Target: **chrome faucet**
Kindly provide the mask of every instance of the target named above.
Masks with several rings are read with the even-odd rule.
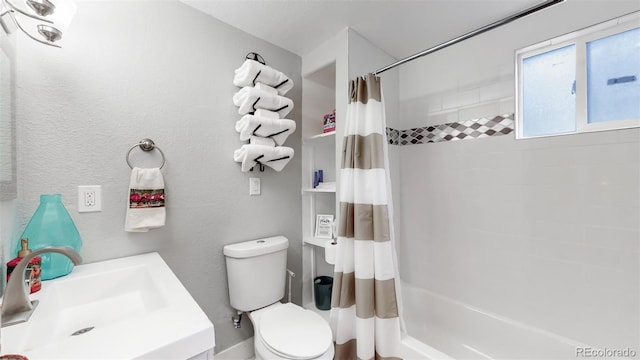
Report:
[[[60,246],[58,247],[47,247],[36,250],[25,256],[18,264],[15,268],[6,287],[1,308],[1,318],[3,327],[27,321],[30,317],[38,303],[39,300],[29,301],[29,292],[25,282],[25,270],[27,265],[34,257],[44,253],[57,253],[65,255],[76,265],[82,264],[82,258],[75,250],[69,247]]]

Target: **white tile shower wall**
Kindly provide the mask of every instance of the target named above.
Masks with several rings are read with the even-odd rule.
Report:
[[[592,346],[637,346],[638,330],[638,312],[640,200],[640,131],[636,129],[610,132],[568,143],[562,138],[516,142],[511,135],[475,140],[400,147],[401,157],[403,232],[405,246],[400,249],[402,279],[417,286],[471,305]]]
[[[439,125],[479,118],[491,118],[497,115],[510,114],[514,112],[513,89],[513,80],[500,81],[496,81],[468,86],[456,91],[448,91],[410,100],[405,100],[400,103],[400,116],[402,120],[402,129]]]
[[[447,91],[409,100],[402,101],[400,105],[400,111],[403,129],[431,126],[480,118],[491,118],[495,116],[514,112],[513,89],[513,80],[501,80],[497,78],[492,81],[479,84],[470,85],[454,91]]]
[[[467,345],[495,358],[530,358],[535,354],[502,343],[508,338],[517,342],[513,334],[534,334],[545,339],[570,339],[570,343],[612,348],[632,347],[639,353],[640,288],[640,129],[633,129],[517,141],[512,134],[482,139],[394,147],[400,154],[400,171],[402,235],[398,248],[401,277],[411,290],[412,300],[404,306],[414,325],[408,329],[411,335],[450,355],[471,358]],[[639,9],[638,2],[619,1],[614,4],[602,2],[565,3],[541,14],[529,17],[402,66],[400,74],[400,129],[430,126],[514,112],[513,51],[518,48]],[[547,348],[534,356],[558,359],[576,358],[574,345]],[[510,331],[500,318],[531,328],[533,332]],[[459,309],[473,309],[495,315],[482,320],[468,311]],[[445,300],[435,303],[429,300],[434,297]],[[446,299],[461,305],[447,304]]]

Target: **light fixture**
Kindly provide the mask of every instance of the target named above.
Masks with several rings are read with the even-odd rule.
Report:
[[[10,18],[17,28],[34,41],[47,45],[55,47],[61,47],[56,42],[61,39],[63,34],[67,29],[76,11],[75,3],[71,0],[20,0],[27,6],[23,9],[17,6],[9,0],[0,0],[0,24],[7,34],[11,32],[8,25],[4,21],[5,17]],[[39,38],[27,29],[33,26],[40,36]],[[26,22],[31,26],[24,26]]]
[[[34,10],[39,16],[46,16],[51,14],[54,13],[55,9],[55,5],[49,1],[47,0],[38,1],[36,0],[27,0],[26,2],[28,6]]]

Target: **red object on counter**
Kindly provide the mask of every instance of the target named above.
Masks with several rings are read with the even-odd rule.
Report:
[[[25,280],[30,289],[31,294],[41,290],[41,256],[37,256],[30,260],[26,268]],[[32,251],[28,248],[28,239],[25,238],[20,240],[22,249],[18,252],[18,256],[7,263],[7,282],[9,281],[11,274],[20,261]]]

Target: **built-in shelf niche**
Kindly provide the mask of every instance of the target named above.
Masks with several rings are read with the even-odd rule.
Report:
[[[335,110],[335,74],[335,62],[331,62],[315,71],[303,76],[303,127],[302,134],[303,138],[310,138],[323,135],[323,116]]]
[[[324,115],[332,112],[336,107],[336,65],[335,61],[325,63],[315,70],[303,75],[302,146],[302,202],[303,234],[302,238],[303,246],[303,298],[304,306],[326,316],[330,312],[319,310],[315,307],[313,289],[313,278],[322,275],[333,276],[333,265],[327,264],[324,259],[324,245],[329,239],[315,237],[316,215],[321,214],[336,215],[336,198],[337,192],[335,187],[313,187],[314,171],[323,170],[323,178],[325,182],[336,182],[336,132],[323,133],[323,126]]]

